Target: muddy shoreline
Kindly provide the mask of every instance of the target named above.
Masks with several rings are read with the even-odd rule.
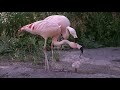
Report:
[[[34,62],[13,62],[9,60],[10,61],[4,60],[0,60],[0,78],[120,78],[120,47],[105,47],[107,48],[90,49],[86,49],[84,50],[84,54],[83,56],[88,59],[82,63],[79,68],[77,73],[73,71],[75,70],[71,67],[71,64],[75,61],[80,60],[79,55],[80,54],[78,50],[72,50],[60,51],[60,60],[62,61],[58,62],[50,63],[51,65],[51,70],[49,71],[45,71],[43,65],[36,65],[32,63]],[[64,71],[61,70],[64,69]]]

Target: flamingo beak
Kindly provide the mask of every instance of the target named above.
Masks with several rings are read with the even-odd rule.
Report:
[[[77,44],[77,48],[80,49],[80,50],[83,55],[83,47],[80,45],[76,43]]]
[[[82,55],[83,53],[83,47],[80,48]]]

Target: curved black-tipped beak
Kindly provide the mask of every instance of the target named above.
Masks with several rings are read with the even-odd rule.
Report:
[[[83,53],[83,47],[80,48],[82,55]]]

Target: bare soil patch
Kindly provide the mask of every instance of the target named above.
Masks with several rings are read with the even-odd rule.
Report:
[[[76,50],[72,50],[60,51],[60,61],[58,62],[50,62],[51,69],[49,70],[51,71],[45,71],[44,68],[44,64],[38,64],[36,65],[32,62],[31,61],[27,62],[14,62],[10,60],[0,60],[0,78],[120,78],[120,47],[110,47],[106,48],[90,49],[85,49],[84,51],[84,55],[81,57],[84,58],[81,62],[79,69],[78,67],[78,72],[75,72],[71,65],[72,65],[72,63],[76,61],[80,61],[82,59],[80,58],[79,57],[80,51]],[[50,52],[49,51],[48,56],[50,56]]]

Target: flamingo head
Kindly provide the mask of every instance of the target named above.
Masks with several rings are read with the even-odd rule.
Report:
[[[75,49],[75,48],[80,50],[83,55],[83,47],[80,45],[74,42],[70,42],[69,46],[70,44],[70,48],[71,47]]]
[[[77,42],[78,38],[77,34],[76,33],[75,29],[69,26],[65,29],[68,29],[69,33],[74,37],[74,41]]]
[[[17,33],[19,37],[22,32],[25,31],[28,27],[27,26],[24,26],[22,27],[18,30],[18,33]],[[21,35],[21,36],[23,36]]]
[[[18,30],[18,34],[22,33],[25,29],[25,26],[22,27]]]
[[[74,42],[77,43],[78,39],[78,37],[75,31],[76,30],[71,30],[70,34],[74,37]]]

